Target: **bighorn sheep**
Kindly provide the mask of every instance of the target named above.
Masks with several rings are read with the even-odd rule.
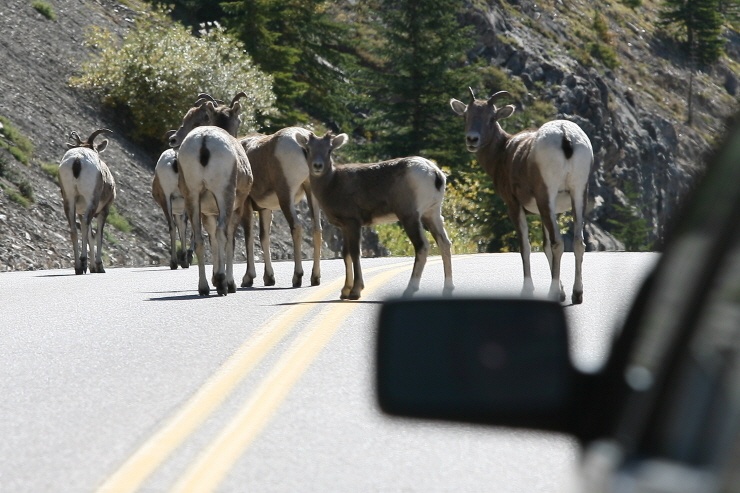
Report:
[[[212,282],[220,296],[237,290],[233,276],[234,233],[239,224],[246,199],[252,187],[253,178],[247,154],[236,138],[241,108],[238,99],[247,95],[239,92],[230,105],[217,105],[201,98],[186,114],[180,127],[170,138],[169,143],[171,147],[178,150],[178,161],[180,165],[180,189],[183,193],[193,229],[199,268],[199,294],[206,297],[210,292],[205,272],[203,240],[201,230],[201,218],[209,235],[213,260],[213,273]]]
[[[346,133],[334,136],[329,133],[320,139],[310,132],[307,136],[301,133],[296,135],[297,141],[305,150],[308,165],[311,187],[329,221],[341,228],[344,237],[343,252],[345,267],[345,284],[341,291],[340,299],[359,300],[364,284],[360,263],[360,235],[362,226],[398,220],[411,240],[416,254],[412,273],[404,295],[409,296],[418,290],[421,276],[427,257],[429,245],[424,232],[425,227],[430,231],[439,247],[442,255],[444,271],[444,294],[450,294],[453,289],[451,261],[451,244],[444,227],[441,211],[446,181],[446,177],[437,166],[430,161],[421,157],[407,157],[376,163],[335,166],[331,155],[332,151],[341,147],[347,140]]]
[[[515,226],[519,239],[524,275],[523,294],[531,294],[534,290],[530,268],[530,246],[526,213],[541,215],[543,227],[544,249],[550,266],[552,279],[549,294],[554,299],[565,300],[565,294],[560,278],[560,263],[564,245],[556,220],[556,214],[572,208],[574,217],[574,248],[576,268],[572,297],[573,304],[581,303],[583,298],[582,265],[585,248],[583,232],[589,181],[593,164],[593,150],[589,139],[578,125],[566,120],[555,120],[546,123],[536,130],[529,130],[510,135],[501,128],[499,121],[512,115],[515,109],[513,104],[499,108],[494,104],[499,98],[510,95],[505,91],[497,92],[487,100],[478,100],[470,88],[472,101],[469,106],[454,98],[449,102],[455,113],[465,117],[465,140],[468,151],[473,152],[483,169],[491,176],[496,192],[501,196],[508,208],[508,214]]]
[[[74,254],[75,274],[85,274],[88,268],[88,258],[85,251],[89,249],[89,257],[94,258],[95,264],[89,266],[91,273],[104,273],[102,254],[103,231],[108,214],[116,195],[115,181],[107,165],[98,156],[107,147],[108,139],[104,140],[98,144],[93,143],[97,136],[103,133],[113,133],[107,129],[97,129],[83,142],[75,131],[69,134],[76,142],[72,144],[68,143],[68,149],[60,161],[59,170],[59,179],[65,214],[69,224]],[[76,221],[79,216],[82,237],[80,250]],[[92,220],[97,216],[97,227],[94,236],[92,230]],[[95,249],[95,240],[97,240],[97,249]]]
[[[305,194],[312,218],[314,252],[311,279],[311,286],[320,285],[320,265],[322,234],[318,202],[311,192],[306,162],[302,147],[296,142],[297,135],[308,136],[309,131],[295,127],[287,127],[271,135],[252,135],[241,138],[241,142],[248,155],[254,176],[254,183],[242,221],[245,233],[247,253],[247,269],[242,282],[243,287],[252,286],[256,273],[254,261],[254,244],[252,236],[253,209],[259,212],[260,238],[265,266],[263,278],[265,285],[275,285],[274,271],[271,264],[270,243],[270,228],[273,210],[281,209],[289,225],[293,242],[294,262],[293,287],[301,287],[303,274],[302,259],[302,240],[303,232],[295,207]]]
[[[160,156],[156,165],[152,185],[152,196],[162,210],[167,221],[170,238],[170,268],[174,270],[179,266],[187,269],[192,262],[194,241],[191,227],[190,246],[186,251],[186,232],[188,219],[185,206],[185,200],[179,189],[179,172],[176,152],[172,149],[166,149]],[[178,236],[181,244],[180,250],[176,247]]]

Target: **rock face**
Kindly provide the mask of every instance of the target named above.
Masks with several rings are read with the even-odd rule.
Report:
[[[590,250],[620,249],[625,246],[610,233],[617,209],[628,207],[646,219],[651,240],[660,240],[679,200],[701,172],[703,157],[721,131],[723,119],[737,109],[738,74],[722,64],[695,77],[694,126],[686,126],[683,111],[689,75],[670,45],[636,17],[608,23],[621,65],[612,71],[597,63],[583,65],[572,54],[578,42],[573,25],[580,12],[593,12],[593,6],[584,0],[556,0],[543,7],[530,0],[505,2],[490,2],[484,11],[470,5],[465,21],[476,28],[478,45],[471,57],[505,69],[509,76],[520,81],[530,94],[517,103],[522,108],[538,100],[550,101],[560,118],[570,119],[582,126],[594,144],[596,173],[590,187],[593,204],[587,229]],[[104,253],[105,266],[169,265],[167,225],[150,194],[153,170],[157,157],[127,141],[115,115],[102,109],[95,97],[69,88],[67,82],[91,54],[83,44],[87,26],[97,25],[122,35],[131,25],[136,14],[123,4],[112,0],[54,0],[55,20],[46,19],[26,0],[5,0],[0,15],[0,113],[34,144],[33,159],[24,166],[0,145],[0,271],[71,267],[72,250],[57,183],[42,167],[59,164],[70,130],[86,134],[104,126],[115,131],[103,156],[118,184],[117,210],[132,225],[129,233],[107,226]],[[274,215],[273,254],[278,259],[289,259],[293,249],[282,213]],[[337,231],[325,224],[324,258],[338,256],[340,245]],[[366,231],[363,244],[366,255],[386,254],[372,231]],[[22,184],[32,190],[33,202],[26,208],[13,199]],[[740,42],[736,33],[730,33],[727,52],[737,60]],[[305,219],[304,255],[311,257],[310,220]],[[0,144],[7,141],[4,131],[0,131]],[[245,259],[238,249],[237,262]],[[639,12],[647,18],[655,13]]]
[[[102,156],[115,176],[118,192],[115,204],[118,211],[131,225],[131,231],[125,233],[106,225],[103,252],[105,266],[130,266],[169,265],[169,238],[165,220],[151,196],[151,183],[158,154],[148,153],[124,138],[125,129],[117,127],[117,116],[102,109],[95,97],[70,88],[66,82],[80,71],[80,64],[91,55],[83,45],[86,28],[94,24],[122,35],[131,26],[135,13],[118,2],[107,0],[86,1],[62,0],[53,2],[57,20],[48,20],[33,9],[30,2],[23,0],[7,0],[0,11],[0,88],[0,115],[9,119],[14,127],[31,140],[34,146],[33,158],[28,165],[20,164],[5,148],[0,147],[0,271],[67,268],[73,265],[71,244],[67,223],[62,211],[61,193],[55,179],[41,169],[41,165],[56,166],[64,153],[69,132],[73,130],[86,135],[100,127],[111,128],[115,133],[108,137],[110,144]],[[272,230],[273,256],[278,260],[292,257],[292,241],[282,214],[276,213]],[[27,208],[10,199],[20,183],[28,183],[33,192],[33,203]],[[311,258],[310,217],[303,221],[307,233],[303,249],[306,258]],[[237,248],[237,261],[244,261],[244,248]],[[244,245],[241,230],[236,245]],[[323,254],[330,258],[334,253],[327,248]],[[8,142],[1,130],[0,141]]]
[[[608,233],[615,227],[608,219],[618,217],[617,210],[632,209],[636,218],[645,218],[649,243],[660,243],[682,196],[691,189],[702,170],[713,141],[723,133],[725,120],[738,110],[736,74],[721,62],[709,72],[694,76],[694,124],[686,125],[685,104],[691,74],[670,40],[663,40],[650,24],[638,16],[657,19],[657,13],[645,9],[631,15],[623,13],[618,22],[609,22],[608,45],[618,56],[619,66],[612,70],[593,59],[588,67],[571,54],[578,52],[578,38],[573,42],[573,34],[590,29],[589,23],[579,25],[577,16],[592,15],[594,6],[584,1],[556,1],[554,7],[544,8],[533,1],[496,2],[486,10],[471,9],[465,20],[476,28],[479,44],[472,56],[504,69],[510,77],[520,79],[529,92],[518,104],[520,108],[538,99],[550,102],[556,109],[557,117],[573,121],[583,128],[593,144],[595,157],[595,173],[589,189],[594,204],[590,214],[590,249],[621,249],[623,244]],[[727,53],[738,52],[738,35],[731,32]],[[498,88],[487,88],[491,94]]]

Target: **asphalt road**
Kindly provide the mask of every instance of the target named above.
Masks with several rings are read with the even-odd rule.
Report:
[[[413,262],[408,258],[363,259],[366,288],[359,302],[338,301],[344,270],[340,259],[322,262],[322,286],[291,289],[292,262],[275,263],[277,287],[262,288],[260,264],[256,286],[224,297],[197,296],[197,269],[171,271],[167,268],[111,269],[104,275],[75,276],[72,270],[0,273],[0,492],[182,491],[267,492],[483,491],[532,493],[572,491],[576,484],[578,449],[568,437],[454,424],[441,424],[389,418],[378,413],[372,390],[375,319],[380,301],[403,293]],[[659,255],[646,253],[587,253],[584,265],[584,304],[565,308],[572,331],[573,357],[579,367],[596,368],[605,357],[613,330],[624,316],[642,279]],[[522,286],[519,254],[454,256],[455,295],[516,295]],[[442,294],[443,276],[440,258],[431,257],[422,278],[420,295]],[[540,253],[532,256],[536,292],[544,296],[549,285],[546,258]],[[569,297],[572,286],[573,255],[565,253],[562,278]],[[234,268],[239,280],[246,266]]]

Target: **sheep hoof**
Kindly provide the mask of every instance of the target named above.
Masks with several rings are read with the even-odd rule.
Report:
[[[81,267],[75,267],[75,273],[76,275],[80,275],[84,274],[84,272]]]
[[[296,288],[301,287],[302,283],[302,274],[298,275],[299,274],[294,274],[292,282],[293,287]]]
[[[267,286],[274,286],[275,284],[275,278],[274,276],[270,276],[266,275],[263,277],[264,285]]]
[[[227,283],[228,289],[228,293],[236,293],[236,286],[235,282],[231,281]]]
[[[96,262],[95,267],[95,271],[91,266],[90,272],[93,273],[105,273],[105,270],[103,266],[102,262]]]
[[[210,288],[207,286],[205,287],[199,287],[198,292],[199,295],[202,296],[209,296],[210,292]]]
[[[176,261],[172,260],[171,259],[170,265],[170,269],[172,270],[176,270],[178,267],[178,263]]]
[[[319,286],[320,284],[320,276],[313,276],[312,274],[311,279],[311,286]]]
[[[246,276],[242,279],[241,286],[243,288],[251,288],[253,285],[253,278]]]
[[[571,299],[573,304],[581,304],[583,301],[583,293],[581,292],[577,293],[573,291],[572,297]]]
[[[356,300],[360,299],[361,295],[360,293],[350,293],[348,299],[351,300]]]
[[[228,284],[224,273],[218,273],[213,276],[213,285],[216,287],[218,296],[226,296],[228,291]]]

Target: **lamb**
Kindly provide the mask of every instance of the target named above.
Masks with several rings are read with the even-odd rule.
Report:
[[[509,217],[515,226],[519,241],[524,273],[523,295],[531,295],[534,291],[530,267],[530,247],[526,214],[536,214],[542,217],[544,245],[552,276],[549,295],[553,299],[565,300],[565,293],[560,278],[560,262],[565,247],[556,221],[556,214],[572,208],[574,217],[574,249],[576,264],[575,278],[571,300],[575,305],[583,302],[582,265],[585,248],[583,233],[589,182],[594,161],[592,146],[587,136],[577,124],[566,120],[555,120],[546,123],[536,130],[528,130],[512,135],[502,130],[499,121],[512,115],[515,109],[513,105],[498,108],[494,102],[510,93],[503,91],[496,92],[487,100],[478,100],[470,88],[472,101],[469,106],[456,99],[449,100],[454,113],[465,117],[465,138],[467,150],[474,153],[478,162],[493,180],[494,188],[507,205]]]
[[[116,195],[115,181],[108,167],[99,157],[108,145],[107,138],[98,144],[93,143],[97,136],[104,133],[111,134],[111,129],[96,129],[84,142],[76,132],[72,131],[69,136],[77,142],[68,145],[68,149],[60,161],[59,170],[59,179],[65,214],[69,224],[74,254],[75,275],[86,274],[88,267],[88,258],[85,251],[89,249],[89,257],[94,258],[94,265],[89,266],[91,273],[104,273],[102,254],[103,231],[108,214]],[[79,219],[82,238],[80,247],[78,240],[76,217]],[[97,217],[97,227],[94,235],[92,228],[92,219]],[[97,248],[94,247],[97,239]]]
[[[174,270],[179,266],[187,269],[192,262],[194,241],[191,227],[190,246],[186,251],[186,232],[188,219],[186,211],[184,198],[179,189],[179,172],[176,152],[172,149],[166,149],[160,156],[156,165],[152,185],[152,196],[163,212],[167,221],[170,238],[170,268]],[[181,248],[177,249],[177,240],[179,236]]]
[[[187,112],[180,127],[170,138],[169,145],[177,151],[180,173],[179,186],[184,196],[189,216],[192,224],[199,269],[199,295],[208,296],[210,291],[205,272],[205,256],[201,227],[201,219],[209,235],[213,260],[213,271],[212,282],[219,296],[237,292],[233,276],[234,234],[243,213],[244,205],[252,187],[253,177],[249,161],[245,151],[236,138],[241,108],[238,99],[246,94],[240,93],[235,97],[230,106],[215,104],[202,98]]]
[[[410,296],[419,289],[421,275],[427,259],[429,244],[424,233],[424,227],[430,231],[441,251],[444,271],[444,294],[450,294],[453,289],[451,258],[451,243],[444,227],[441,211],[446,181],[446,177],[436,165],[428,160],[417,156],[394,159],[376,163],[335,166],[331,155],[332,151],[344,145],[348,137],[344,134],[333,136],[330,132],[320,139],[310,132],[307,137],[302,133],[296,135],[296,140],[305,149],[311,187],[329,221],[341,228],[344,237],[343,252],[345,267],[345,284],[341,290],[340,299],[358,300],[364,285],[360,263],[360,235],[362,226],[399,220],[415,249],[414,266],[404,296]]]
[[[247,252],[247,270],[242,281],[242,287],[251,287],[256,274],[254,259],[254,244],[252,235],[253,209],[259,212],[260,238],[265,264],[263,279],[266,286],[275,285],[274,271],[271,264],[270,243],[270,228],[273,210],[281,209],[289,225],[293,242],[294,262],[293,287],[301,287],[303,273],[302,260],[302,240],[303,232],[296,210],[296,205],[305,195],[312,218],[313,236],[313,267],[311,277],[311,286],[320,285],[320,265],[322,234],[318,202],[311,192],[308,174],[308,168],[302,148],[296,140],[298,135],[308,136],[309,131],[296,127],[287,127],[271,135],[252,135],[241,138],[240,142],[246,151],[254,174],[254,183],[242,220],[244,229]]]

